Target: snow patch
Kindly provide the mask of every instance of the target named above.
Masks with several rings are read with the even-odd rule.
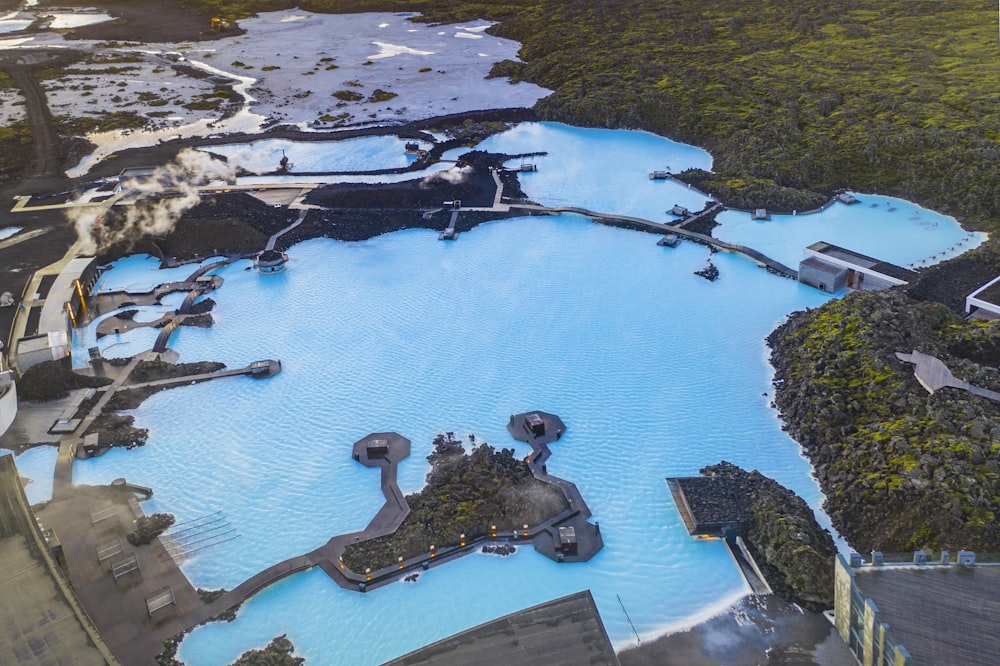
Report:
[[[424,51],[404,46],[385,43],[376,41],[372,43],[380,48],[379,54],[369,56],[369,60],[383,59],[405,54],[408,55],[418,55],[422,56],[433,55],[435,51]]]

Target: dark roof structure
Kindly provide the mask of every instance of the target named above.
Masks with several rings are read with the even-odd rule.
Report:
[[[724,536],[728,530],[737,529],[741,522],[752,520],[753,516],[750,502],[751,490],[734,480],[718,476],[700,476],[696,477],[679,477],[666,480],[687,528],[692,535],[701,535]]]
[[[890,277],[905,281],[913,280],[917,275],[915,272],[900,266],[874,258],[852,250],[823,241],[810,244],[807,249],[822,255],[850,263],[859,267]]]
[[[878,608],[880,621],[887,623],[896,643],[904,645],[911,656],[911,666],[931,666],[941,664],[960,664],[970,666],[995,664],[1000,653],[1000,635],[996,630],[996,618],[1000,616],[1000,567],[979,565],[971,567],[895,567],[855,569],[855,582],[865,597],[870,598]]]
[[[803,259],[800,263],[800,271],[802,270],[801,266],[807,266],[816,270],[833,275],[842,270],[839,266],[827,263],[816,257],[812,256]]]
[[[68,664],[93,665],[118,664],[89,621],[54,559],[28,505],[12,455],[0,456],[0,627],[0,664]]]
[[[410,666],[447,664],[451,666],[507,666],[514,663],[523,666],[577,666],[583,664],[594,666],[618,666],[619,662],[607,635],[589,589],[490,621],[432,644],[389,662],[384,666]]]

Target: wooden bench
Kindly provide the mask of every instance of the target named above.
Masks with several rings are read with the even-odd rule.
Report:
[[[155,612],[175,603],[174,595],[171,587],[167,586],[150,595],[145,598],[148,615],[151,616]]]
[[[111,558],[121,555],[124,551],[123,543],[121,537],[117,537],[98,544],[96,549],[99,562],[102,563]]]
[[[102,522],[114,517],[118,514],[119,506],[111,506],[90,514],[90,520],[92,527]]]
[[[139,561],[136,554],[133,552],[112,563],[112,572],[116,582],[121,577],[129,573],[140,569]],[[171,595],[171,603],[172,601],[172,593]]]

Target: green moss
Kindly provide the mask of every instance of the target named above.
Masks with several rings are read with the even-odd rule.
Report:
[[[368,99],[369,102],[376,103],[387,101],[399,96],[395,93],[379,89],[375,89]]]
[[[1000,539],[1000,525],[994,520],[1000,494],[1000,449],[993,441],[993,430],[1000,428],[1000,405],[957,390],[940,391],[931,396],[914,380],[912,367],[896,360],[895,351],[917,349],[940,356],[957,375],[989,388],[1000,388],[1000,374],[990,366],[980,366],[968,358],[949,356],[949,345],[983,336],[990,327],[960,319],[938,304],[911,301],[904,293],[893,291],[880,293],[856,293],[794,317],[769,337],[777,374],[785,380],[778,388],[776,401],[792,432],[816,467],[835,526],[859,549],[908,550],[916,537],[947,547],[993,548]]]
[[[533,82],[555,91],[535,106],[541,117],[585,126],[641,128],[703,146],[715,156],[713,192],[736,204],[804,210],[836,188],[845,187],[903,196],[959,216],[965,225],[992,230],[1000,219],[1000,162],[997,158],[1000,118],[995,109],[1000,73],[991,64],[996,48],[996,15],[988,5],[965,3],[911,3],[889,12],[879,0],[759,0],[752,11],[735,16],[729,0],[674,3],[634,0],[611,3],[568,3],[555,0],[525,0],[514,4],[470,0],[442,3],[431,0],[301,0],[301,9],[333,12],[422,11],[424,21],[445,22],[481,18],[500,21],[491,33],[521,41],[520,60],[496,63],[490,75]],[[290,0],[199,0],[196,4],[235,16],[293,5]]]
[[[332,93],[334,97],[342,101],[351,102],[359,101],[364,99],[363,95],[353,91],[347,90],[339,90]]]

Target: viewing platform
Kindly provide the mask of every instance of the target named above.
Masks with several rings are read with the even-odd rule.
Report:
[[[1000,403],[1000,393],[979,387],[955,377],[945,363],[936,357],[915,350],[911,353],[895,352],[896,357],[900,360],[914,365],[914,375],[919,383],[931,394],[943,388],[950,387],[965,391]]]
[[[507,428],[513,438],[529,444],[533,449],[527,463],[536,479],[560,487],[571,509],[540,527],[533,539],[533,545],[537,551],[559,562],[583,562],[590,559],[604,547],[599,524],[586,521],[592,515],[576,485],[547,473],[546,462],[552,454],[548,444],[558,441],[566,429],[564,422],[557,415],[539,411],[533,411],[510,416]]]
[[[254,269],[261,273],[274,273],[282,271],[286,268],[289,258],[287,253],[269,249],[261,252],[254,257],[253,262]]]
[[[670,247],[672,248],[677,246],[680,242],[680,237],[676,234],[667,234],[658,241],[657,244],[659,246]]]

